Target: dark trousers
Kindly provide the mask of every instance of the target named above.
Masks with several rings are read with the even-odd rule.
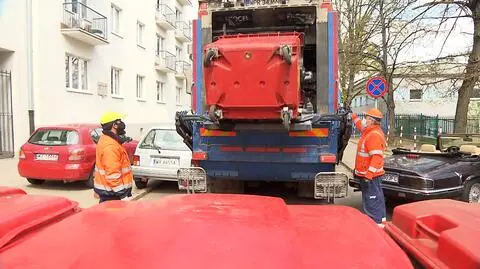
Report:
[[[128,197],[132,196],[131,189],[129,189],[126,193],[119,195],[105,195],[99,194],[100,201],[98,202],[101,203],[102,203],[106,201],[115,200],[120,200],[125,198]]]
[[[368,180],[364,178],[358,177],[360,184],[362,195],[362,208],[363,212],[371,218],[378,224],[382,223],[382,219],[386,218],[386,213],[385,200],[382,188],[381,183],[383,177],[383,176],[376,177],[371,180]]]

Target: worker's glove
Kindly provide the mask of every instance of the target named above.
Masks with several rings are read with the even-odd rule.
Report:
[[[119,135],[121,144],[130,142],[131,140],[132,142],[132,138],[127,136],[120,136]]]

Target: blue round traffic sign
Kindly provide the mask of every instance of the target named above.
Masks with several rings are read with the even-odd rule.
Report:
[[[371,97],[376,99],[381,97],[386,94],[388,89],[388,85],[386,81],[383,77],[374,77],[370,79],[369,79],[366,85],[366,91]]]

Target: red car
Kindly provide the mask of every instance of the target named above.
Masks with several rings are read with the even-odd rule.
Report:
[[[32,184],[41,184],[48,180],[59,180],[67,182],[80,181],[87,181],[87,186],[92,187],[96,153],[96,144],[102,134],[102,130],[98,124],[70,124],[66,125],[52,126],[38,128],[24,145],[20,148],[18,168],[20,176],[25,177]],[[132,162],[133,157],[138,141],[131,141],[123,144],[127,151]]]

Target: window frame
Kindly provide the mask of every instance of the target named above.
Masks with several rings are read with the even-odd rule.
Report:
[[[158,80],[156,82],[156,101],[163,104],[166,102],[165,99],[165,82]]]
[[[136,79],[136,95],[137,99],[142,100],[144,100],[145,95],[144,97],[145,80],[145,76],[144,76],[137,74]]]
[[[89,92],[88,77],[88,72],[89,60],[69,53],[65,53],[65,85],[66,89],[72,91]],[[77,88],[73,87],[74,83],[73,79],[74,69],[73,59],[77,59]]]
[[[111,69],[110,88],[110,94],[113,96],[120,97],[121,95],[121,89],[120,85],[121,77],[121,73],[122,69],[112,66]],[[114,84],[114,80],[116,78],[115,82]],[[115,88],[114,86],[115,84]]]
[[[182,99],[182,93],[183,87],[179,85],[177,85],[176,88],[176,104],[177,106],[183,104],[181,103]]]
[[[120,35],[121,33],[121,24],[120,22],[122,9],[117,5],[113,3],[111,5],[111,20],[112,22],[111,27],[111,32],[115,34]]]
[[[139,21],[137,21],[137,45],[140,47],[144,48],[144,42],[145,26],[146,28],[145,24]]]
[[[409,101],[414,102],[421,102],[423,99],[423,90],[421,89],[410,89],[409,92]],[[420,94],[420,98],[412,98],[412,91],[416,91],[418,92],[419,90]]]

